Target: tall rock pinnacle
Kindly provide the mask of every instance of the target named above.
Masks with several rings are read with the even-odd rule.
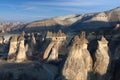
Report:
[[[66,39],[66,35],[60,30],[56,33],[53,33],[48,31],[47,34],[46,38],[50,39],[51,41],[47,48],[46,49],[43,56],[43,59],[48,59],[48,61],[53,61],[58,59],[58,55],[59,49],[62,44]]]
[[[16,57],[17,47],[18,49],[17,45],[18,47],[18,41],[17,43],[18,35],[15,35],[11,37],[9,49],[8,56],[8,61],[14,61]]]
[[[108,46],[108,41],[102,36],[101,40],[99,41],[98,42],[98,49],[96,50],[95,57],[95,63],[93,69],[94,74],[95,72],[95,78],[93,79],[100,80],[106,80],[105,77],[105,73],[106,75],[107,71],[110,59],[109,57]]]
[[[24,62],[22,61],[26,60],[26,49],[24,45],[24,38],[25,37],[21,36],[19,38],[19,46],[18,53],[16,58],[16,62]]]
[[[71,80],[90,80],[90,75],[88,75],[88,72],[90,72],[92,68],[92,59],[88,50],[87,49],[87,44],[88,42],[86,38],[85,37],[85,33],[83,32],[82,31],[81,36],[75,36],[72,42],[71,50],[70,51],[67,59],[63,68],[62,75],[63,73],[63,77],[64,75],[66,79]]]

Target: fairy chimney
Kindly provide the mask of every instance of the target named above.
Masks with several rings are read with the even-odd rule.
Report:
[[[71,80],[90,80],[90,75],[87,74],[91,71],[92,67],[92,61],[89,51],[87,49],[87,44],[88,42],[86,38],[85,39],[85,34],[83,31],[80,36],[75,36],[71,43],[72,43],[72,45],[69,52],[67,59],[65,62],[62,72],[62,75],[65,76],[66,79]]]
[[[93,69],[94,75],[95,73],[94,79],[101,80],[107,80],[105,79],[105,75],[106,75],[110,60],[109,56],[108,45],[108,41],[102,36],[101,40],[99,41],[98,42],[98,49],[96,50],[95,57],[95,61]],[[101,75],[101,76],[100,77],[100,75]]]
[[[18,42],[19,40],[19,44],[18,53],[16,58],[16,62],[22,62],[26,60],[27,59],[26,56],[26,49],[24,45],[24,37],[22,36],[20,36]]]
[[[18,44],[17,39],[18,39],[18,35],[13,35],[11,38],[10,43],[8,55],[8,61],[14,61],[16,57],[16,54],[18,47],[17,48]]]

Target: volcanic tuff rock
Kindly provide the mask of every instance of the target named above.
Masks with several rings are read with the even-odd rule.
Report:
[[[98,42],[98,49],[96,50],[95,57],[95,61],[93,69],[93,71],[95,74],[94,79],[101,80],[107,80],[105,74],[106,76],[107,71],[109,68],[110,59],[109,56],[108,43],[108,41],[102,36],[101,40],[99,41]]]
[[[81,32],[80,38],[82,43],[82,51],[83,57],[86,67],[88,73],[90,73],[92,71],[92,67],[93,63],[91,56],[87,48],[88,46],[88,39],[87,41],[85,32]],[[87,80],[91,80],[91,74],[87,74]]]
[[[83,32],[82,31],[81,36],[75,36],[72,43],[71,50],[70,49],[69,54],[67,60],[66,60],[62,71],[62,75],[65,76],[66,79],[71,80],[90,80],[90,75],[88,74],[92,69],[92,59],[89,52],[88,52],[87,48],[87,44],[88,42],[85,38],[85,33]]]
[[[52,46],[53,48],[54,42],[51,42],[46,49],[43,56],[43,59],[47,59],[51,50]]]
[[[27,59],[26,56],[26,49],[24,45],[24,36],[20,36],[18,42],[19,40],[19,46],[18,53],[16,58],[16,62],[22,62],[26,60]]]
[[[35,54],[36,50],[36,40],[33,32],[30,36],[30,42],[27,44],[29,45],[28,48],[29,54],[28,52],[29,56],[33,56]],[[30,53],[30,51],[31,51],[31,52]]]
[[[31,39],[32,43],[31,41],[32,45],[36,46],[34,45],[36,45],[36,40],[34,34],[32,32],[32,37]]]
[[[18,40],[18,35],[13,35],[11,38],[10,43],[8,55],[8,61],[14,61],[16,56],[16,53],[18,49],[18,43],[17,38]]]
[[[48,31],[46,37],[48,39],[52,39],[52,41],[62,41],[66,40],[66,36],[60,29],[57,33],[53,33]]]
[[[51,52],[48,54],[50,54],[48,58],[48,61],[57,60],[58,58],[58,53],[59,45],[60,45],[58,41],[57,44],[56,42],[52,48],[51,47]]]
[[[0,37],[0,43],[1,45],[4,41],[3,37]]]
[[[46,38],[51,39],[51,41],[47,48],[46,49],[44,54],[43,59],[47,59],[48,57],[48,61],[50,61],[58,59],[59,48],[61,47],[62,43],[66,40],[66,36],[62,31],[58,31],[58,33],[53,33],[48,31],[47,36],[46,34]]]

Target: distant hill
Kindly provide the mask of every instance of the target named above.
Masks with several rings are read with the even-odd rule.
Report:
[[[76,29],[87,28],[94,28],[109,27],[113,27],[118,23],[120,22],[120,13],[119,15],[120,11],[120,7],[113,9],[109,11],[102,12],[89,14],[84,14],[82,18],[77,21],[77,22],[72,25],[71,24],[72,29]]]
[[[72,30],[89,29],[94,29],[105,28],[109,29],[107,28],[115,27],[116,24],[120,23],[120,7],[107,11],[97,13],[83,14],[77,14],[62,16],[52,18],[48,19],[47,19],[36,21],[26,24],[24,28],[22,29],[25,31],[39,31],[52,30],[56,30],[60,29],[67,30],[67,29]]]
[[[76,15],[70,15],[68,16],[64,16],[58,17],[47,19],[36,21],[29,23],[25,26],[24,31],[38,31],[41,30],[39,31],[50,30],[54,30],[63,29],[68,27],[72,25],[76,20],[72,20],[70,19],[76,17]]]

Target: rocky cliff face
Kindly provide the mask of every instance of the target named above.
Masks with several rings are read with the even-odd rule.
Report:
[[[83,32],[79,38],[79,36],[75,36],[73,41],[72,44],[71,49],[68,56],[67,60],[65,61],[65,65],[64,65],[62,73],[65,78],[69,80],[90,80],[90,75],[88,74],[92,69],[92,59],[89,52],[88,53],[87,46],[87,40],[85,39],[85,35]]]

